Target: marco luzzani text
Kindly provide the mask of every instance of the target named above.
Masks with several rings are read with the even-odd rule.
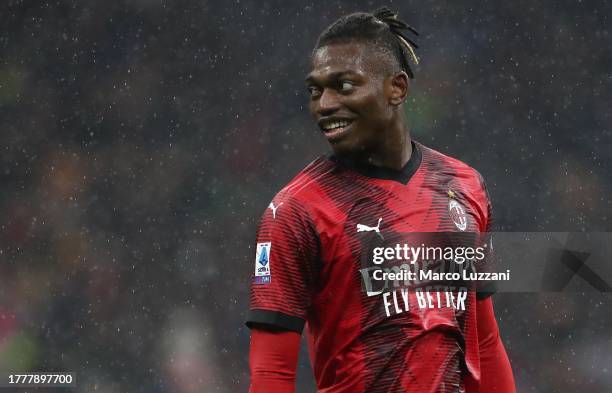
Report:
[[[412,308],[452,308],[464,312],[469,287],[473,289],[483,285],[482,282],[510,280],[510,269],[503,272],[484,271],[487,255],[487,246],[477,247],[448,247],[400,244],[390,247],[377,247],[373,249],[371,261],[374,265],[360,270],[367,296],[381,295],[385,312],[387,316],[408,311]]]

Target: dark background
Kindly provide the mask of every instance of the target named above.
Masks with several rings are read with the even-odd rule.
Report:
[[[134,0],[130,1],[3,1],[0,10],[0,371],[65,370],[78,372],[79,392],[245,392],[248,385],[248,332],[243,326],[253,260],[256,223],[272,197],[298,170],[328,149],[307,112],[307,93],[303,82],[312,48],[321,29],[345,13],[388,5],[421,32],[420,64],[407,109],[414,139],[478,168],[488,182],[498,231],[611,231],[612,151],[612,41],[609,30],[612,6],[602,1],[361,2],[177,1]],[[521,392],[612,392],[612,297],[595,293],[496,294],[497,316]],[[307,362],[301,363],[298,391],[314,391]]]

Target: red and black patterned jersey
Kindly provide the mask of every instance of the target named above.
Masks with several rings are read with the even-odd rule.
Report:
[[[369,166],[350,165],[334,157],[321,157],[310,164],[276,195],[264,213],[258,229],[255,267],[251,287],[251,304],[246,326],[269,325],[299,332],[306,326],[311,360],[319,392],[332,393],[420,392],[458,392],[465,377],[480,378],[475,308],[476,292],[454,293],[455,288],[424,291],[392,287],[376,291],[364,285],[371,260],[372,244],[399,242],[404,234],[450,232],[478,233],[488,231],[490,223],[490,203],[483,181],[478,172],[460,161],[413,142],[413,153],[405,168],[397,171]]]

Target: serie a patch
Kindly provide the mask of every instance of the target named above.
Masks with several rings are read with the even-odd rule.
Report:
[[[254,284],[269,284],[271,281],[271,269],[270,264],[271,242],[265,242],[263,243],[257,243],[255,263],[255,269]]]

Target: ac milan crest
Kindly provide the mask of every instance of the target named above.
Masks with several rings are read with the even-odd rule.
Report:
[[[456,227],[461,231],[465,231],[467,227],[467,217],[464,209],[458,201],[450,197],[449,202],[449,213],[452,220]]]

